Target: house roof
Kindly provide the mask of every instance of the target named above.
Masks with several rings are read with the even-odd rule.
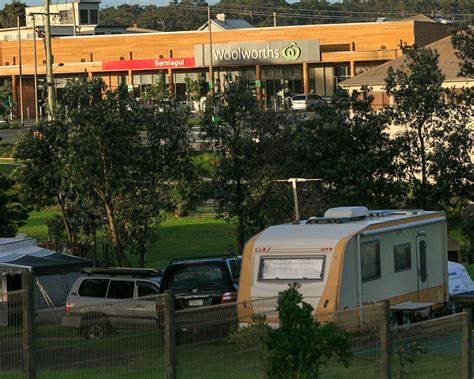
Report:
[[[218,20],[216,19],[212,19],[211,22],[214,26],[221,30],[239,29],[250,28],[254,28],[254,26],[242,19],[227,19],[226,17],[225,21]],[[207,29],[208,26],[207,21],[205,24],[201,26],[198,30],[203,30]]]
[[[472,79],[458,76],[459,70],[459,60],[456,55],[451,43],[451,37],[449,36],[430,44],[425,47],[438,51],[439,57],[439,67],[445,76],[445,82],[462,82],[471,81]],[[344,88],[352,87],[373,86],[384,85],[387,74],[388,68],[391,67],[395,70],[399,69],[405,62],[405,56],[403,55],[393,60],[385,63],[371,70],[365,72],[350,79],[341,82],[339,85]]]
[[[415,15],[402,19],[402,21],[408,21],[410,20],[427,22],[436,23],[436,21],[432,18],[429,16],[422,14],[419,14]]]

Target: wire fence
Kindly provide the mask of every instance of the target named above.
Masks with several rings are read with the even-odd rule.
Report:
[[[73,379],[80,378],[207,378],[265,378],[266,356],[265,337],[269,329],[264,326],[278,327],[277,296],[245,302],[175,310],[174,296],[162,295],[130,300],[99,301],[77,306],[31,311],[31,298],[26,290],[8,293],[8,312],[0,316],[0,379],[23,378]],[[466,330],[471,334],[470,323],[467,312],[403,326],[391,326],[388,304],[372,304],[360,309],[350,309],[320,316],[318,322],[332,322],[348,333],[351,343],[352,358],[348,368],[333,360],[319,372],[321,378],[391,378],[462,377],[466,364]]]

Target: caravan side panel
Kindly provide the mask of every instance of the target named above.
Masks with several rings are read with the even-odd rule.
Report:
[[[393,304],[401,303],[406,301],[440,303],[446,301],[446,242],[444,237],[445,229],[445,222],[419,226],[408,227],[404,229],[361,237],[362,303],[368,303],[388,299]],[[351,241],[350,247],[345,254],[343,274],[341,281],[340,302],[340,309],[346,306],[354,306],[358,304],[357,241]],[[426,256],[426,278],[424,282],[420,282],[421,263],[418,251],[419,247],[420,236],[425,236]],[[395,250],[399,258],[396,265]],[[400,264],[400,255],[403,255],[402,264]],[[354,300],[354,286],[357,292]]]

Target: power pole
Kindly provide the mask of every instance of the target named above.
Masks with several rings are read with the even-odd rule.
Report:
[[[45,36],[46,58],[46,77],[48,101],[48,109],[49,113],[48,118],[50,119],[54,119],[56,106],[55,101],[55,96],[53,76],[52,61],[51,31],[50,24],[50,11],[49,0],[45,0],[45,21],[44,25],[45,29]]]

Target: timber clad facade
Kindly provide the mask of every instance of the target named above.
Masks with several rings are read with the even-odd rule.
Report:
[[[396,22],[343,24],[225,30],[212,32],[212,44],[222,50],[213,52],[215,57],[225,59],[225,64],[214,64],[215,78],[221,78],[228,73],[245,78],[259,100],[269,107],[281,107],[286,97],[299,93],[313,92],[323,96],[332,96],[338,82],[355,76],[401,55],[400,45],[426,45],[449,34],[447,25],[409,20]],[[209,61],[209,33],[205,31],[180,32],[52,38],[55,83],[59,98],[63,89],[69,79],[85,75],[89,77],[101,76],[112,90],[123,82],[139,97],[162,75],[180,99],[187,97],[185,78],[209,83],[209,64],[196,58],[196,53],[200,48]],[[0,79],[12,83],[14,100],[19,99],[18,76],[18,41],[0,41]],[[22,57],[24,112],[25,116],[34,117],[33,75],[34,71],[33,40],[23,40],[22,45]],[[37,40],[36,50],[39,81],[38,98],[41,105],[46,97],[44,93],[45,58],[43,40]],[[246,62],[247,55],[252,58]]]

